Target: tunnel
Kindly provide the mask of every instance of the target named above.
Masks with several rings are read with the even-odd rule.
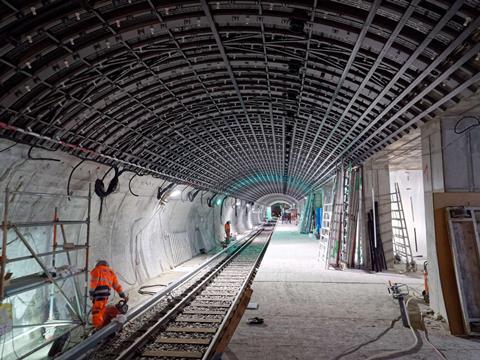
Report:
[[[480,349],[480,66],[480,1],[472,0],[0,0],[0,200],[2,236],[0,260],[0,359],[222,359],[227,360],[420,359],[479,359]]]

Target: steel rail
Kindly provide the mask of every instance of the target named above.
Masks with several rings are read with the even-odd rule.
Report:
[[[242,244],[259,234],[262,229],[256,228],[247,235],[246,239],[242,239],[232,244],[204,262],[194,270],[169,284],[169,285],[135,308],[127,314],[127,322],[133,321],[137,318],[145,313],[161,299],[168,295],[173,291],[196,275],[202,270],[223,255],[242,243]],[[118,322],[112,322],[94,334],[56,358],[56,360],[67,360],[76,359],[81,360],[87,357],[89,352],[105,341],[120,330],[125,325]]]
[[[127,360],[139,354],[139,348],[146,346],[149,341],[161,330],[161,327],[174,318],[177,313],[194,298],[219,274],[228,266],[230,262],[251,245],[255,238],[265,230],[262,229],[246,241],[217,266],[215,270],[212,272],[203,280],[180,301],[154,324],[148,329],[127,348],[122,351],[114,360]]]
[[[232,302],[232,304],[227,312],[224,317],[218,331],[216,332],[202,358],[204,360],[210,359],[214,355],[214,351],[218,343],[222,337],[226,326],[230,320],[240,301],[247,287],[250,285],[263,257],[265,254],[274,231],[277,225],[275,225],[268,239],[265,244],[264,248],[257,258],[253,267],[251,268],[242,285],[241,288],[235,298]]]

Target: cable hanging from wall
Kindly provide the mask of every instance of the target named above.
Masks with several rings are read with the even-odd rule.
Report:
[[[143,174],[135,172],[133,176],[130,179],[128,185],[129,191],[133,196],[138,197],[139,195],[133,192],[131,185],[133,179],[138,176],[140,177],[146,175],[144,174]]]
[[[44,161],[53,161],[58,162],[62,161],[60,159],[39,157],[33,157],[31,154],[33,148],[37,147],[39,146],[34,146],[32,145],[29,149],[27,154],[29,160]],[[53,150],[48,150],[51,151],[55,151]],[[45,149],[43,150],[47,150],[49,149]]]
[[[217,196],[216,192],[214,195],[213,193],[213,196],[207,199],[207,203],[208,207],[211,207],[209,208],[213,207],[212,202],[215,198]]]
[[[454,129],[455,134],[462,134],[474,128],[475,127],[480,126],[480,120],[478,117],[474,116],[465,116],[457,121],[455,124]],[[474,120],[474,122],[468,126],[462,129],[463,130],[458,130],[459,123],[460,124],[468,121],[469,120]]]
[[[197,191],[193,190],[189,192],[188,192],[187,196],[189,201],[192,202],[193,202],[201,190],[199,188]]]
[[[79,166],[87,160],[88,159],[82,159],[78,164],[74,166],[74,167],[70,173],[69,178],[68,176],[67,187],[67,192],[68,200],[70,200],[70,196],[73,194],[70,191],[70,185],[73,174]]]
[[[222,219],[223,211],[224,204],[225,200],[229,197],[228,196],[224,196],[221,202],[220,207],[220,219]]]
[[[171,189],[177,184],[173,183],[171,183],[164,188],[162,188],[162,187],[165,182],[158,188],[157,193],[157,200],[163,200],[163,196]]]
[[[105,174],[102,179],[96,179],[95,184],[95,192],[100,199],[100,207],[98,217],[98,221],[101,222],[101,218],[103,210],[103,203],[105,198],[116,190],[118,186],[119,182],[119,177],[123,171],[119,171],[116,166],[112,166]],[[103,181],[107,174],[113,169],[114,171],[114,177],[110,181],[107,188],[105,190],[105,185]]]

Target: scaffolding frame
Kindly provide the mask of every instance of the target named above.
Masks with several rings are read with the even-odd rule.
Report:
[[[91,187],[89,183],[88,195],[70,195],[38,192],[16,191],[10,191],[7,186],[5,190],[3,219],[2,224],[2,248],[0,262],[0,303],[3,303],[5,299],[47,285],[53,285],[51,296],[55,296],[55,288],[64,300],[72,316],[72,320],[55,320],[49,319],[43,322],[32,324],[23,324],[19,326],[14,325],[12,330],[16,328],[37,327],[59,327],[72,326],[60,335],[38,345],[20,357],[22,359],[45,347],[64,335],[88,324],[88,271],[90,240],[91,194]],[[77,220],[62,220],[58,218],[58,211],[55,207],[53,221],[9,222],[10,199],[12,195],[40,197],[69,198],[79,199],[87,201],[87,215],[85,219]],[[52,256],[52,265],[56,265],[55,258],[57,254],[66,254],[67,265],[72,266],[70,253],[76,251],[85,251],[84,267],[65,276],[53,276],[42,257]],[[32,227],[49,227],[53,226],[53,236],[52,251],[42,252],[36,252],[25,237],[21,229]],[[17,278],[16,284],[9,285],[5,278],[7,264],[25,260],[35,260],[42,270],[45,278],[41,280],[41,275],[31,274]],[[9,229],[13,231],[30,254],[10,259],[7,257],[8,237]],[[84,236],[85,244],[76,244],[67,246],[67,238],[65,232],[65,227],[71,225],[86,225],[86,231]],[[73,279],[74,304],[63,289],[60,283],[68,280]],[[83,302],[81,291],[75,277],[84,275],[84,287]],[[64,245],[57,244],[57,227],[59,226]]]

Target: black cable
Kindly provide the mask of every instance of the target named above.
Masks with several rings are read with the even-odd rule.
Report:
[[[212,197],[207,199],[207,203],[208,207],[213,207],[212,202],[214,200],[217,195],[216,192]]]
[[[83,159],[73,168],[68,178],[67,187],[67,196],[69,196],[71,195],[70,190],[70,185],[73,174],[75,171],[86,159]],[[69,198],[68,198],[69,200],[71,199]]]
[[[455,134],[462,134],[475,127],[480,126],[480,119],[474,116],[467,116],[458,120],[457,121],[454,127],[454,130]],[[477,123],[472,124],[464,129],[460,131],[457,130],[457,128],[460,122],[467,120],[469,120],[472,119],[476,121]]]
[[[101,180],[102,180],[103,182],[106,177],[110,172],[113,168],[115,166],[111,166],[103,176]]]
[[[158,188],[157,195],[157,200],[158,200],[162,199],[163,195],[169,190],[176,185],[176,184],[172,182],[163,189],[160,187]]]
[[[0,153],[8,150],[12,148],[18,144],[19,143],[15,143],[12,145],[7,147],[7,148],[0,150]]]
[[[193,202],[201,190],[199,189],[195,191],[193,190],[188,193],[188,195],[187,195],[190,202]]]
[[[181,191],[180,198],[181,201],[184,202],[183,195],[183,194],[188,187],[189,186],[185,186],[183,190]],[[188,197],[188,192],[187,194],[187,199]]]
[[[169,285],[161,284],[153,284],[151,285],[145,285],[140,287],[137,291],[139,294],[144,295],[153,295],[157,293],[153,291],[151,291],[143,290],[147,288],[158,287],[165,287]]]
[[[136,194],[132,191],[131,184],[132,180],[139,174],[137,173],[135,173],[130,179],[128,185],[129,190],[132,195],[136,197],[140,196]]]
[[[31,156],[31,152],[34,147],[37,147],[32,145],[29,150],[27,154],[29,159],[31,160],[46,161],[53,161],[58,162],[62,161],[60,159],[48,158],[40,158],[42,157],[36,158]]]
[[[101,179],[96,179],[95,184],[95,192],[100,199],[100,208],[98,218],[99,222],[101,221],[101,217],[103,209],[103,202],[106,197],[115,191],[118,186],[120,173],[116,166],[112,166],[115,172],[114,176],[111,180],[106,190],[105,185]],[[106,174],[102,177],[105,178]],[[107,173],[111,170],[110,169]]]

